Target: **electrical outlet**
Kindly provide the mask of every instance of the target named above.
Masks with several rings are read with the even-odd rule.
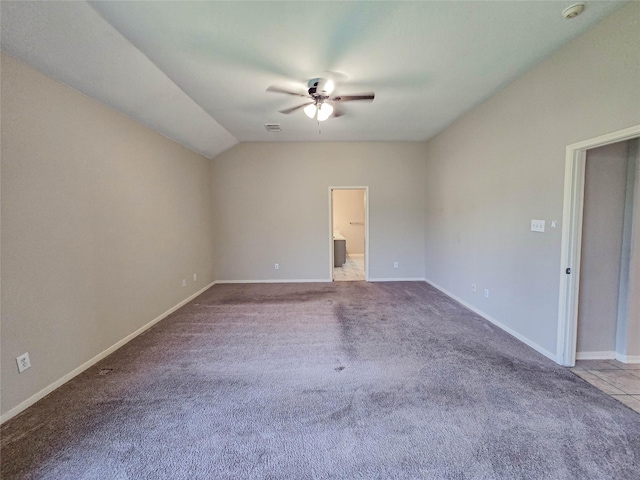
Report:
[[[182,279],[182,286],[185,287],[187,286],[187,282],[186,279]]]
[[[394,268],[398,268],[399,264],[398,262],[394,262],[393,265]]]
[[[195,272],[193,275],[193,281],[196,282],[197,280],[197,275]]]
[[[31,365],[28,352],[27,352],[16,358],[19,373],[23,372],[27,369],[31,367]]]
[[[474,293],[476,293],[477,289],[477,285],[474,283],[472,283],[471,287],[471,291]]]
[[[485,298],[489,298],[489,289],[486,289],[485,288],[484,293]]]
[[[279,265],[277,262],[275,265],[274,263],[274,268],[275,270],[279,270]]]
[[[531,231],[544,233],[545,231],[545,220],[538,220],[532,219],[531,222]]]

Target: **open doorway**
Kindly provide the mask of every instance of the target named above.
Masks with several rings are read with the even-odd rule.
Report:
[[[624,363],[635,363],[640,360],[640,351],[626,347],[640,344],[634,333],[638,328],[632,328],[640,319],[640,302],[630,303],[630,282],[637,286],[640,281],[640,260],[630,261],[630,253],[639,251],[640,242],[640,208],[632,208],[635,212],[619,209],[616,238],[606,241],[617,248],[610,259],[602,259],[603,250],[601,238],[603,234],[610,236],[609,228],[594,228],[596,218],[589,210],[602,209],[604,196],[589,198],[589,191],[585,203],[585,184],[589,182],[587,176],[587,150],[595,160],[597,149],[640,137],[640,125],[624,130],[567,146],[565,184],[565,199],[563,221],[562,250],[558,332],[557,361],[566,366],[574,366],[580,337],[581,348],[589,357],[612,356]],[[600,268],[588,265],[601,260],[610,266],[609,280],[605,282],[611,291],[609,295],[610,315],[609,326],[604,326],[599,314],[587,305],[588,292],[601,292],[603,274]],[[628,186],[621,185],[608,191],[617,193],[618,199],[609,199],[628,206],[638,205],[628,195],[624,196],[620,190],[629,190]],[[617,165],[620,175],[618,183],[628,180],[631,185],[638,180],[628,177],[628,169],[622,165]],[[608,206],[600,217],[602,221],[611,224],[612,209]],[[593,326],[588,331],[586,308],[596,314]],[[593,273],[586,282],[582,268]],[[601,299],[593,297],[599,308],[604,305]],[[603,179],[591,178],[590,183],[594,185]],[[579,315],[583,328],[579,335],[578,329]],[[599,169],[611,170],[611,166],[603,165]],[[613,149],[608,148],[601,151],[607,154]],[[600,345],[608,336],[608,344]],[[612,173],[607,170],[606,175],[611,178]],[[611,350],[605,345],[612,345],[615,350]],[[626,259],[623,253],[626,247],[627,252]],[[617,276],[620,280],[618,288]]]
[[[600,360],[615,359],[617,355],[627,355],[630,267],[635,185],[638,155],[638,138],[587,150],[586,155],[580,270],[578,304],[578,320],[576,360]]]
[[[330,213],[331,271],[331,280],[336,281],[363,281],[368,280],[368,187],[330,187]]]

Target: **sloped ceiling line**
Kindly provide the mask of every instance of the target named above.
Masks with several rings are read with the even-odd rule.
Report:
[[[32,66],[46,75],[116,110],[163,135],[208,158],[212,158],[236,144],[238,140],[209,115],[158,68],[85,2],[4,2],[0,2],[2,35],[1,42],[2,50]]]

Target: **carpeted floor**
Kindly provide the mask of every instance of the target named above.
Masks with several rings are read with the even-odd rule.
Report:
[[[370,479],[385,478],[468,479],[640,479],[640,415],[524,345],[422,282],[377,283],[342,282],[333,284],[217,285],[130,343],[2,426],[2,478],[57,479]]]

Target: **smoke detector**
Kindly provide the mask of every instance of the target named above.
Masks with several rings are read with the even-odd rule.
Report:
[[[564,18],[569,19],[571,19],[579,15],[584,11],[585,7],[585,5],[581,3],[577,4],[575,4],[570,6],[563,10],[562,14]]]

